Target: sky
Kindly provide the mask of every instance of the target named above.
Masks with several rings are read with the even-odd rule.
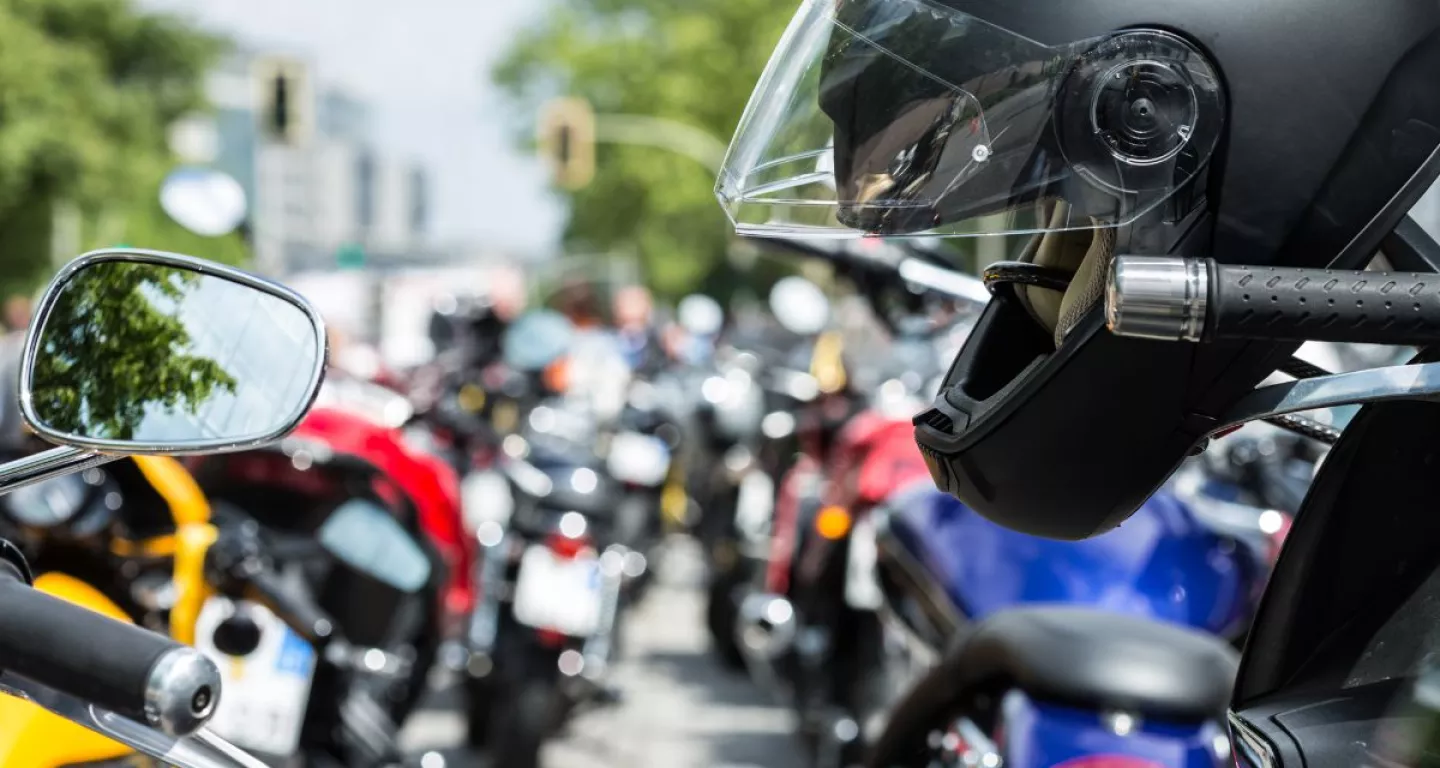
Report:
[[[277,49],[303,55],[313,61],[318,85],[336,85],[370,103],[373,136],[382,151],[423,162],[431,175],[433,203],[431,237],[440,242],[477,242],[501,248],[534,251],[547,249],[557,242],[564,210],[548,192],[540,163],[514,149],[515,119],[487,78],[489,69],[516,31],[536,19],[545,7],[541,0],[180,0],[140,0],[143,7],[190,16],[208,28],[228,34],[249,49]]]

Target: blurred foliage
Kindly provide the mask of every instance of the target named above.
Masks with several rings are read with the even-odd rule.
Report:
[[[40,421],[56,430],[85,437],[130,440],[150,410],[158,406],[172,411],[181,405],[194,416],[218,386],[233,395],[237,381],[214,360],[185,353],[191,345],[188,329],[177,315],[187,287],[198,281],[200,274],[150,264],[106,262],[76,273],[58,298],[46,322],[33,380],[33,404]],[[176,307],[169,314],[157,307],[150,296],[168,298]]]
[[[167,225],[155,201],[159,182],[172,163],[167,144],[167,128],[175,119],[204,107],[204,75],[223,48],[223,42],[171,17],[139,12],[130,0],[0,0],[0,127],[0,231],[7,253],[0,266],[0,292],[31,291],[52,272],[51,237],[57,205],[77,206],[86,228],[112,229],[131,244],[170,250],[185,242]],[[204,253],[208,257],[234,260],[234,247],[224,246],[222,254]],[[121,222],[120,228],[97,225],[102,219]]]
[[[588,98],[597,113],[644,115],[671,119],[706,131],[727,143],[758,78],[797,4],[774,0],[555,0],[536,26],[519,35],[492,75],[528,119],[523,135],[533,143],[534,117],[545,100],[560,94]],[[647,281],[659,294],[673,298],[703,286],[706,292],[725,298],[744,282],[726,260],[733,233],[713,194],[714,172],[690,158],[661,149],[635,146],[603,145],[597,147],[597,174],[592,184],[570,196],[571,210],[565,241],[574,250],[634,252],[639,255]]]

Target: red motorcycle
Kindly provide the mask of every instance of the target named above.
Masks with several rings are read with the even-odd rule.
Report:
[[[797,428],[802,457],[781,478],[771,526],[770,554],[762,586],[742,601],[737,636],[750,671],[792,701],[816,765],[848,765],[862,754],[868,718],[883,710],[891,694],[882,624],[878,614],[883,602],[874,567],[876,552],[874,518],[878,509],[905,498],[909,490],[934,487],[929,470],[914,441],[911,418],[922,409],[942,373],[940,350],[967,332],[975,280],[939,268],[907,249],[892,260],[811,251],[809,244],[788,249],[829,260],[852,282],[883,330],[848,324],[843,346],[836,330],[815,337],[809,369],[819,393],[798,413]],[[941,272],[948,279],[942,290],[916,294],[910,285]],[[772,299],[772,310],[784,325],[783,306]]]
[[[908,413],[867,402],[854,390],[821,397],[800,415],[798,427],[802,453],[779,484],[763,587],[742,601],[739,643],[754,677],[794,704],[802,732],[819,765],[842,764],[860,739],[860,713],[876,709],[883,694],[872,689],[873,668],[881,663],[881,626],[875,614],[882,600],[874,575],[873,509],[907,488],[933,482],[915,442]]]
[[[463,513],[460,478],[451,462],[430,445],[408,438],[402,428],[411,421],[414,410],[407,398],[378,384],[332,374],[323,386],[317,405],[301,426],[302,431],[313,424],[315,435],[341,449],[353,448],[373,455],[378,465],[409,496],[417,510],[420,526],[445,559],[447,571],[442,603],[447,639],[456,636],[463,628],[476,602],[476,587],[473,577],[480,547],[467,531]],[[343,413],[352,418],[338,418]]]
[[[409,449],[396,430],[337,403],[333,396],[311,410],[299,427],[281,443],[248,451],[205,457],[191,463],[196,478],[210,499],[221,538],[213,548],[215,584],[258,567],[274,573],[272,601],[295,615],[296,625],[314,628],[307,641],[319,659],[304,716],[305,743],[350,766],[395,759],[398,731],[418,703],[447,633],[457,633],[473,599],[468,577],[471,560],[459,521],[457,482],[447,467]]]

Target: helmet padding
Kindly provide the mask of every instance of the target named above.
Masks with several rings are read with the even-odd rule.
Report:
[[[1049,218],[1052,230],[1034,238],[1021,255],[1020,260],[1060,270],[1074,275],[1069,287],[1064,293],[1038,286],[1018,286],[1017,297],[1028,313],[1053,336],[1058,348],[1068,333],[1102,296],[1105,276],[1114,254],[1116,238],[1114,229],[1066,230],[1062,226],[1069,214],[1069,207],[1064,201],[1055,201]]]

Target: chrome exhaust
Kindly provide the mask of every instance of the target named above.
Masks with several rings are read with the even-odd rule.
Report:
[[[778,595],[761,593],[746,596],[740,606],[736,632],[738,642],[748,655],[760,661],[773,661],[790,650],[794,646],[798,629],[794,608],[788,599]]]

